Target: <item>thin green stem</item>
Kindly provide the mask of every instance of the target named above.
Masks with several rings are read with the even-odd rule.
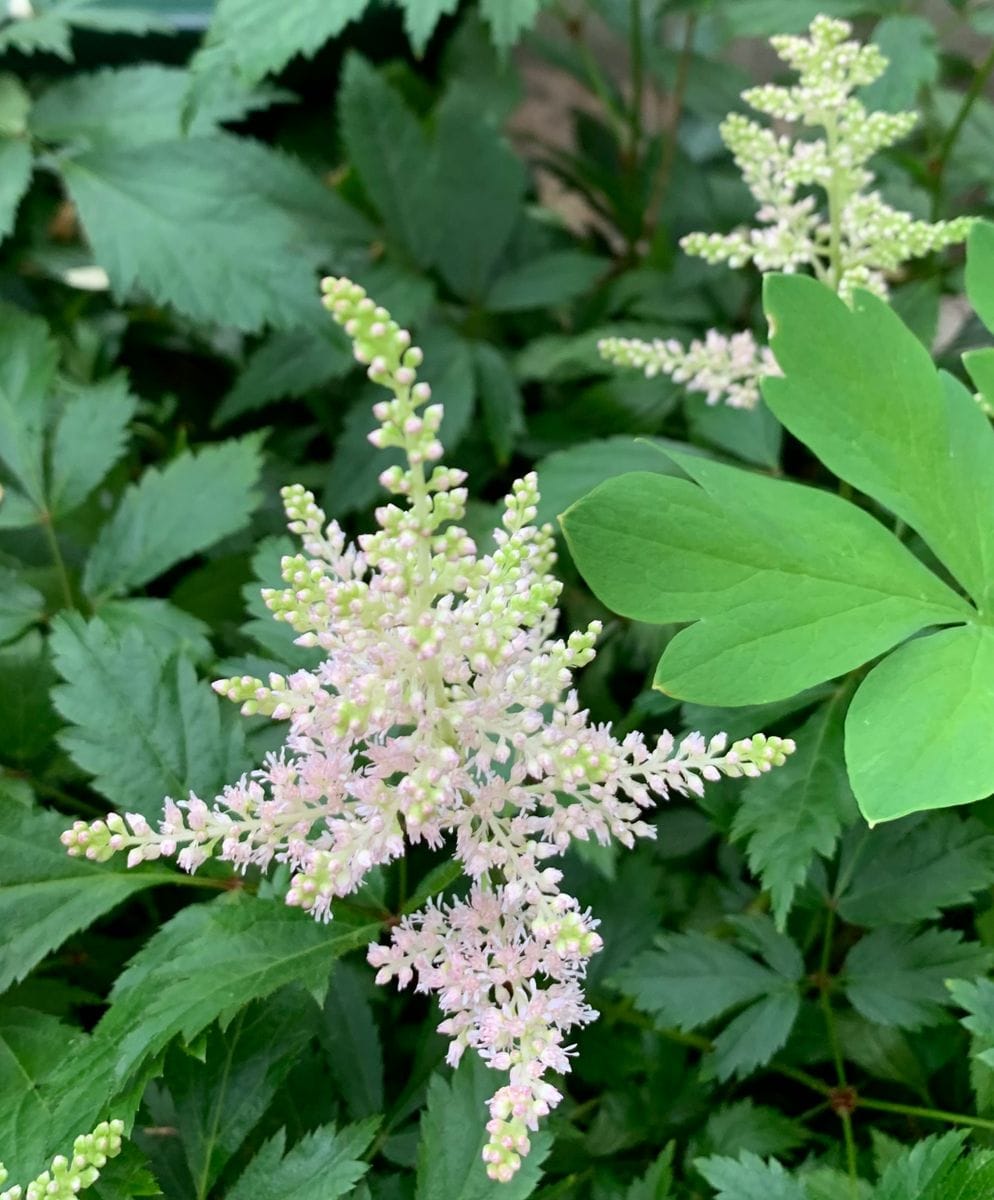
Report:
[[[844,1111],[839,1113],[842,1122],[846,1155],[847,1171],[852,1199],[857,1200],[859,1191],[859,1180],[856,1148],[851,1115]]]
[[[839,1089],[846,1089],[848,1085],[844,1060],[839,1042],[829,988],[831,959],[836,921],[836,910],[834,905],[829,905],[826,916],[818,972],[819,1000],[825,1023],[826,1032]],[[836,1110],[841,1118],[850,1191],[854,1200],[858,1193],[858,1171],[855,1138],[853,1132],[851,1114],[847,1109],[841,1107]]]
[[[42,514],[41,524],[60,583],[66,608],[72,609],[75,607],[67,569],[58,542],[50,515],[47,511]]]
[[[842,277],[841,225],[845,198],[839,182],[839,172],[836,166],[838,137],[836,121],[834,115],[825,119],[825,125],[828,162],[831,166],[830,175],[826,188],[829,217],[829,272],[832,289],[838,292]]]
[[[935,168],[932,198],[932,221],[937,220],[941,211],[944,192],[946,169],[953,150],[964,126],[976,102],[980,97],[994,68],[994,46],[978,67],[953,120],[940,145]]]
[[[661,158],[652,196],[646,212],[644,227],[646,235],[651,237],[668,190],[675,163],[679,130],[689,78],[694,39],[697,23],[697,15],[692,13],[687,17],[670,105]]]
[[[873,1099],[860,1096],[858,1100],[858,1106],[874,1111],[885,1112],[949,1124],[966,1126],[990,1131],[994,1131],[994,1120],[936,1109]]]

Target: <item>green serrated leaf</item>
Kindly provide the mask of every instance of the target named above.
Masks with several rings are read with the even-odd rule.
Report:
[[[90,597],[111,596],[141,585],[246,525],[257,500],[253,490],[261,470],[259,439],[254,437],[202,447],[198,452],[183,452],[161,469],[151,468],[124,494],[112,518],[102,528],[85,567],[83,584]]]
[[[0,692],[0,760],[20,766],[43,758],[48,760],[53,752],[52,740],[59,724],[57,716],[52,707],[49,693],[55,678],[48,647],[38,630],[31,630],[16,642],[0,647],[0,678],[3,682]]]
[[[499,51],[505,52],[515,44],[522,33],[533,25],[537,18],[538,14],[546,0],[481,0],[480,11],[490,27],[493,40]]]
[[[486,1067],[475,1053],[465,1055],[458,1069],[448,1081],[438,1074],[432,1076],[428,1086],[427,1107],[421,1118],[421,1136],[418,1152],[415,1200],[526,1200],[538,1185],[542,1163],[549,1151],[550,1139],[544,1131],[531,1137],[532,1149],[510,1182],[498,1183],[487,1177],[481,1153],[488,1137],[486,1130],[486,1100],[501,1085],[502,1076]]]
[[[675,1143],[670,1142],[659,1155],[643,1176],[631,1183],[624,1194],[623,1200],[667,1200],[672,1195],[673,1179],[673,1162]]]
[[[26,976],[50,951],[134,894],[150,886],[181,881],[181,877],[169,870],[126,871],[123,865],[101,866],[68,856],[59,842],[59,835],[72,821],[58,813],[29,808],[12,810],[0,824],[0,852],[6,864],[0,884],[0,922],[5,932],[0,948],[0,993]]]
[[[717,1156],[694,1159],[694,1166],[716,1191],[715,1200],[808,1200],[802,1184],[787,1173],[780,1163],[773,1159],[766,1161],[749,1152],[743,1152],[737,1159]]]
[[[854,830],[844,838],[838,876],[845,881],[836,899],[840,915],[851,924],[870,926],[913,923],[939,916],[942,910],[968,901],[974,894],[994,882],[994,837],[977,821],[961,819],[951,814],[932,814],[927,820],[910,818],[871,830]]]
[[[211,73],[233,68],[246,82],[255,82],[267,75],[277,73],[295,56],[312,57],[327,41],[341,33],[350,22],[360,17],[368,5],[368,0],[337,0],[336,4],[321,0],[295,0],[292,4],[275,6],[268,0],[218,0],[204,46],[192,63],[193,72]]]
[[[44,507],[44,435],[58,358],[58,351],[45,322],[9,305],[0,305],[0,340],[5,348],[0,363],[0,456],[21,485],[26,496],[38,509]]]
[[[219,702],[205,682],[198,681],[190,661],[181,656],[169,661],[132,625],[118,638],[97,618],[87,623],[77,614],[62,614],[54,624],[51,641],[57,669],[66,681],[52,692],[57,709],[70,724],[59,738],[77,765],[94,776],[94,785],[115,807],[134,809],[153,819],[160,813],[164,797],[185,798],[190,790],[210,797],[245,770],[243,725],[226,709],[223,721]]]
[[[299,323],[313,294],[313,320],[318,314],[315,282],[305,256],[298,251],[302,233],[293,216],[265,195],[266,181],[258,170],[266,149],[231,137],[202,137],[135,147],[105,147],[61,160],[62,172],[99,265],[107,270],[115,296],[123,299],[138,285],[159,304],[169,304],[198,322],[220,321],[251,332],[266,324],[289,325]]]
[[[713,1055],[708,1061],[708,1068],[720,1081],[734,1077],[743,1078],[758,1067],[766,1064],[786,1042],[797,1018],[800,1007],[800,995],[797,989],[781,981],[779,988],[750,1005],[724,1028],[713,1041]]]
[[[959,978],[969,979],[986,971],[994,960],[994,953],[975,943],[965,943],[957,931],[930,928],[916,934],[913,929],[884,927],[869,932],[848,954],[843,971],[845,991],[850,1002],[868,1020],[881,1025],[912,1029],[934,1024],[943,1017],[943,1007],[950,1002],[945,986],[947,980]]]
[[[128,389],[127,381],[119,375],[78,391],[69,398],[56,425],[51,443],[48,491],[48,509],[56,517],[72,511],[82,503],[124,453],[128,424],[134,414],[137,401]]]
[[[45,603],[43,595],[19,576],[17,572],[5,567],[0,567],[0,643],[10,641],[18,637],[43,618],[45,611]]]
[[[342,140],[366,191],[383,218],[388,233],[400,240],[420,266],[429,264],[443,228],[434,201],[434,161],[418,121],[395,90],[365,59],[353,52],[345,59],[338,99],[338,115]]]
[[[335,1200],[349,1192],[368,1170],[368,1164],[360,1159],[376,1132],[377,1121],[372,1120],[338,1130],[330,1124],[307,1134],[284,1154],[285,1132],[281,1131],[265,1144],[227,1194],[229,1200],[271,1200],[275,1192],[287,1200]]]
[[[200,1195],[206,1195],[230,1159],[238,1152],[315,1031],[317,1010],[312,1000],[302,988],[285,988],[270,998],[242,1009],[226,1030],[211,1029],[207,1037],[203,1064],[187,1055],[177,1055],[168,1072],[170,1092],[175,1104],[179,1131],[189,1170]]]
[[[290,983],[298,983],[312,993],[323,988],[334,960],[375,937],[378,925],[358,925],[343,913],[327,928],[280,902],[227,896],[211,903],[189,906],[160,928],[133,959],[113,987],[111,1005],[94,1032],[91,1044],[111,1082],[125,1080],[136,1068],[180,1035],[188,1043],[217,1019]]]
[[[767,276],[763,296],[773,332],[770,345],[785,376],[764,382],[764,398],[787,429],[812,449],[834,473],[875,498],[919,532],[937,556],[965,586],[981,610],[994,598],[994,523],[982,516],[994,510],[994,430],[966,390],[949,376],[940,378],[927,351],[884,301],[867,293],[858,293],[852,310],[816,280],[797,276]],[[812,395],[831,393],[832,405],[812,403]]]
[[[562,524],[575,563],[599,599],[624,616],[651,622],[698,621],[667,644],[653,685],[674,696],[703,703],[736,705],[781,699],[853,668],[926,625],[967,619],[973,611],[868,514],[828,493],[754,475],[687,454],[667,452],[694,481],[637,473],[606,481],[564,515]]]
[[[124,637],[129,629],[137,630],[145,642],[156,651],[163,660],[174,654],[181,654],[200,664],[212,657],[212,648],[209,640],[210,628],[200,620],[167,601],[151,597],[130,597],[107,601],[100,606],[99,617],[117,639]]]
[[[978,800],[994,792],[994,750],[985,734],[994,718],[994,628],[971,625],[945,630],[908,642],[875,666],[859,686],[847,713],[845,741],[849,776],[862,813],[870,823],[890,820],[918,811],[953,806]]]
[[[404,23],[405,31],[417,55],[422,56],[433,33],[442,17],[454,13],[458,7],[458,0],[401,0],[404,11]]]
[[[19,138],[0,137],[0,242],[13,231],[19,204],[30,182],[33,165],[33,159],[29,143]]]
[[[784,928],[797,889],[802,885],[816,856],[831,857],[841,831],[857,814],[843,759],[843,723],[847,697],[838,695],[813,713],[795,733],[798,748],[783,768],[746,783],[732,826],[732,838],[746,842],[746,852],[751,870],[760,877],[764,890],[769,891],[778,927]]]
[[[710,1153],[726,1157],[733,1157],[745,1150],[763,1157],[788,1153],[804,1143],[808,1135],[803,1125],[773,1108],[755,1104],[749,1099],[744,1099],[719,1108],[708,1116],[704,1131],[705,1144]]]
[[[346,373],[354,362],[348,343],[337,327],[329,322],[327,334],[321,335],[310,329],[274,332],[251,353],[234,385],[224,397],[213,418],[213,427],[218,427],[248,412],[253,412],[277,400],[289,397],[297,398],[323,386]]]

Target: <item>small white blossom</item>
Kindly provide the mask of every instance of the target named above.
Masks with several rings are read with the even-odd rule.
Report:
[[[472,883],[468,900],[429,906],[393,927],[390,944],[369,949],[378,978],[436,994],[445,1019],[439,1028],[452,1038],[451,1063],[469,1046],[511,1079],[490,1101],[490,1140],[484,1154],[491,1177],[507,1181],[528,1149],[527,1133],[561,1098],[546,1076],[569,1070],[568,1030],[595,1017],[582,995],[586,961],[600,946],[596,920],[560,889],[561,871],[550,863],[576,839],[625,844],[655,833],[645,814],[656,798],[703,792],[705,781],[760,774],[783,762],[794,743],[760,735],[728,746],[725,735],[647,741],[636,732],[620,740],[580,709],[571,674],[592,660],[600,623],[557,639],[559,582],[550,572],[554,560],[552,530],[534,526],[538,499],[534,473],[513,484],[492,549],[482,554],[459,522],[466,508],[465,472],[439,464],[442,411],[416,376],[422,353],[382,309],[349,280],[326,280],[326,305],[353,340],[356,357],[393,396],[375,405],[374,445],[401,448],[408,464],[385,469],[380,482],[398,501],[376,509],[377,530],[351,543],[300,485],[283,489],[290,530],[301,538],[304,553],[283,558],[283,587],[262,593],[274,616],[296,630],[298,643],[320,648],[326,657],[316,670],[221,680],[214,687],[249,713],[289,722],[285,748],[213,800],[168,800],[157,831],[136,813],[75,825],[62,836],[69,853],[100,861],[126,850],[128,866],[172,855],[190,872],[211,856],[245,869],[281,861],[293,869],[285,901],[323,920],[331,919],[334,899],[355,892],[372,868],[401,857],[408,844],[448,845]]]
[[[107,1161],[121,1153],[124,1124],[121,1120],[102,1121],[91,1133],[79,1136],[75,1139],[71,1159],[59,1154],[54,1158],[49,1168],[24,1187],[17,1185],[0,1193],[0,1200],[74,1200],[79,1192],[95,1183]],[[7,1173],[0,1162],[0,1186],[6,1181]]]

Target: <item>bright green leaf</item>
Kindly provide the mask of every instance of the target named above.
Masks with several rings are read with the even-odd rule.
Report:
[[[843,971],[846,996],[855,1008],[872,1023],[910,1029],[935,1024],[943,1016],[943,1007],[949,1004],[945,982],[959,977],[971,978],[984,972],[990,967],[994,954],[976,943],[965,943],[957,931],[929,928],[917,934],[911,928],[883,927],[870,932],[848,953]]]
[[[147,644],[157,651],[163,660],[173,654],[183,654],[199,664],[211,658],[212,650],[209,638],[209,626],[189,613],[162,599],[151,597],[129,597],[104,602],[99,608],[99,618],[118,639],[126,635],[128,628],[136,629]]]
[[[638,472],[607,481],[565,513],[562,523],[575,563],[599,599],[622,615],[648,622],[698,621],[669,642],[659,666],[655,686],[674,696],[703,703],[736,705],[781,699],[858,666],[926,625],[967,619],[972,611],[867,513],[829,493],[753,475],[688,454],[669,454],[695,482]]]
[[[438,23],[443,16],[452,14],[457,10],[459,0],[401,0],[404,11],[404,24],[406,33],[417,55],[422,55]]]
[[[487,1177],[481,1153],[488,1138],[485,1128],[487,1099],[501,1084],[501,1077],[485,1066],[476,1054],[466,1054],[456,1072],[447,1081],[436,1073],[429,1082],[427,1105],[421,1119],[421,1137],[418,1152],[415,1200],[526,1200],[537,1186],[542,1164],[549,1150],[550,1140],[545,1132],[530,1136],[532,1149],[510,1182],[498,1183]]]
[[[0,78],[0,137],[18,138],[26,132],[28,125],[27,118],[32,106],[31,96],[17,76],[9,73],[1,73]]]
[[[745,841],[750,869],[760,877],[764,889],[770,893],[774,915],[781,929],[785,925],[796,891],[803,883],[816,856],[831,857],[841,830],[857,815],[843,760],[843,725],[846,697],[837,696],[815,711],[794,735],[798,748],[782,768],[746,783],[732,827],[732,839]]]
[[[87,623],[77,614],[64,614],[55,621],[51,640],[57,669],[66,681],[52,692],[58,710],[70,723],[59,738],[77,765],[94,776],[94,786],[116,807],[133,809],[155,819],[165,797],[185,798],[191,790],[210,798],[245,768],[243,727],[229,708],[224,711],[207,684],[198,680],[188,658],[169,660],[132,624],[118,638],[97,618]]]
[[[994,596],[994,430],[966,390],[949,376],[940,379],[925,348],[884,301],[867,293],[858,293],[852,310],[819,282],[804,276],[767,276],[763,296],[773,332],[770,345],[785,376],[764,382],[764,396],[778,418],[837,475],[874,497],[917,531],[981,607]],[[831,402],[813,402],[811,397],[831,395]]]
[[[51,446],[48,492],[48,507],[53,516],[63,515],[79,506],[125,452],[128,425],[135,411],[136,401],[123,377],[117,376],[76,392],[67,402],[55,428]]]
[[[967,370],[975,387],[988,405],[994,408],[994,346],[965,352],[962,357],[963,364]]]
[[[490,26],[493,40],[499,51],[504,52],[516,43],[522,32],[530,28],[535,22],[539,12],[546,0],[481,0],[480,11]]]
[[[624,1194],[623,1200],[668,1200],[672,1193],[673,1179],[673,1162],[675,1143],[670,1142],[659,1155],[643,1176],[631,1183]]]
[[[846,755],[852,787],[865,818],[872,823],[894,819],[913,812],[974,802],[994,792],[994,747],[987,735],[994,717],[994,628],[964,625],[910,641],[874,667],[858,687],[846,718]]]
[[[93,597],[116,594],[145,583],[246,525],[257,500],[254,490],[261,468],[259,441],[255,436],[202,447],[197,453],[185,451],[160,469],[151,467],[124,494],[112,518],[101,529],[84,571],[84,588]]]
[[[975,311],[990,331],[994,332],[994,223],[984,221],[975,223],[970,233],[967,244],[966,287],[968,297]]]

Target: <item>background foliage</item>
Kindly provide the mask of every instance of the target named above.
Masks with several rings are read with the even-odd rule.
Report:
[[[708,408],[670,383],[614,371],[595,352],[604,334],[692,337],[710,326],[762,328],[758,279],[686,259],[676,241],[691,229],[726,229],[751,215],[750,200],[717,138],[717,123],[763,63],[749,39],[802,28],[816,11],[852,17],[894,60],[872,98],[882,108],[920,107],[922,124],[881,166],[885,195],[923,217],[993,212],[992,14],[986,4],[919,5],[885,0],[685,0],[542,5],[536,0],[407,0],[403,5],[245,0],[176,4],[171,17],[105,0],[37,0],[34,15],[0,22],[0,858],[0,1151],[14,1180],[27,1178],[107,1110],[135,1120],[132,1141],[94,1190],[104,1200],[138,1196],[387,1200],[541,1196],[600,1200],[986,1197],[994,1186],[994,918],[994,812],[989,801],[867,829],[849,787],[841,747],[851,679],[742,709],[680,704],[650,689],[654,665],[677,628],[611,619],[582,695],[599,720],[744,735],[759,727],[796,737],[800,749],[783,770],[660,811],[657,842],[620,857],[598,852],[569,859],[571,883],[604,920],[590,991],[602,1018],[582,1036],[566,1100],[511,1186],[489,1185],[479,1162],[487,1081],[474,1061],[448,1072],[436,1016],[420,998],[374,989],[360,949],[394,916],[442,885],[428,855],[381,877],[323,929],[277,901],[274,882],[209,867],[192,879],[165,866],[98,866],[65,858],[57,836],[70,819],[121,807],[155,817],[163,795],[216,789],[273,746],[273,730],[221,707],[205,680],[311,662],[258,600],[284,551],[277,487],[299,480],[356,527],[377,498],[369,387],[316,299],[319,272],[349,273],[416,331],[454,460],[471,469],[477,529],[512,477],[538,464],[545,520],[621,470],[674,470],[641,435],[712,462],[835,488],[829,472],[769,412]],[[956,257],[917,264],[893,291],[893,307],[927,346],[941,325],[938,362],[963,377],[960,351],[983,356],[992,336],[958,306],[963,264]],[[562,80],[572,107],[569,138],[524,122],[521,106],[536,78]],[[562,551],[570,625],[604,614]]]

